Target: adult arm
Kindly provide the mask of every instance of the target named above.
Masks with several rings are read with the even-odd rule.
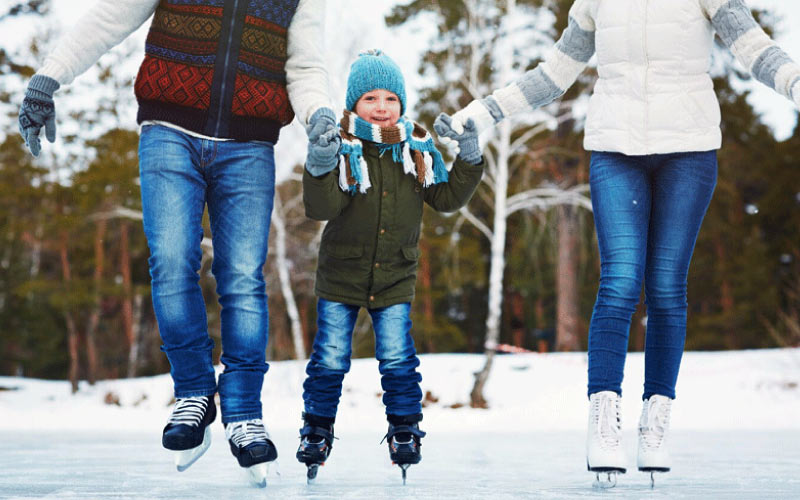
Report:
[[[793,101],[800,108],[800,68],[764,31],[758,24],[744,0],[701,0],[702,7],[724,44],[729,48],[740,63],[758,80]]]
[[[453,129],[459,134],[468,119],[472,119],[475,123],[479,133],[493,126],[505,118],[515,114],[532,110],[550,103],[565,93],[584,69],[595,51],[595,37],[594,6],[597,0],[576,0],[569,12],[568,25],[555,45],[549,52],[544,61],[509,85],[493,92],[490,96],[472,101],[468,106],[453,116]]]
[[[121,42],[142,25],[154,12],[160,0],[99,0],[94,4],[69,32],[60,39],[55,49],[48,56],[37,74],[51,78],[61,85],[68,84],[94,64],[102,55]]]
[[[328,90],[328,76],[325,67],[323,44],[324,23],[326,6],[324,0],[300,0],[288,31],[286,74],[287,74],[287,89],[292,106],[300,122],[305,126],[309,125],[312,117],[321,108],[331,108]]]

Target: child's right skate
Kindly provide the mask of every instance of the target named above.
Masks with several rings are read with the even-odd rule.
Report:
[[[296,459],[307,466],[307,480],[308,484],[312,484],[316,478],[320,466],[324,465],[332,450],[332,446],[334,438],[333,423],[333,419],[321,417],[304,413],[304,426],[300,431],[301,442],[296,454]]]
[[[383,439],[387,439],[391,462],[401,467],[403,484],[406,484],[407,473],[407,469],[412,465],[418,464],[421,460],[421,439],[427,434],[419,429],[418,420],[419,416],[415,415],[410,419],[402,417],[397,417],[390,419],[389,427],[386,435]]]
[[[610,488],[616,485],[617,474],[626,472],[626,459],[621,440],[622,436],[620,408],[620,396],[613,391],[604,391],[590,395],[590,406],[587,441],[587,469],[596,474],[595,487]],[[606,474],[606,479],[601,481],[601,474]]]
[[[175,463],[177,470],[181,472],[186,470],[204,454],[210,446],[211,440],[210,424],[216,419],[216,407],[213,395],[177,399],[171,415],[163,431],[162,438],[163,447],[175,452]]]

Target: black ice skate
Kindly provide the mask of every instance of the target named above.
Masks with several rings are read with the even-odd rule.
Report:
[[[411,465],[418,464],[421,460],[421,438],[425,437],[426,433],[420,430],[418,424],[422,417],[421,415],[397,416],[389,415],[389,427],[385,438],[388,442],[391,462],[400,467],[402,472],[403,484],[406,483],[407,470]]]
[[[224,426],[232,454],[236,457],[240,466],[246,469],[253,485],[261,488],[266,487],[266,479],[270,463],[277,459],[277,451],[267,432],[261,419],[252,419],[243,421],[229,423]]]
[[[333,429],[334,420],[330,418],[320,417],[311,414],[303,413],[304,426],[300,431],[301,442],[296,454],[296,459],[307,466],[307,483],[312,484],[316,477],[320,465],[324,465],[332,450],[332,446],[334,438]]]
[[[204,454],[209,447],[211,442],[210,424],[216,419],[216,406],[212,396],[199,396],[201,397],[178,398],[162,435],[162,444],[164,448],[175,451],[175,463],[177,470],[181,472],[187,469]]]

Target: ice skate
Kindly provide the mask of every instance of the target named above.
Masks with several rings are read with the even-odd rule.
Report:
[[[178,398],[162,435],[162,446],[175,452],[174,462],[178,471],[185,471],[205,453],[209,447],[211,442],[210,424],[216,419],[216,406],[213,400],[213,396],[199,396],[201,397]]]
[[[659,395],[654,395],[643,402],[643,408],[638,429],[638,450],[637,465],[639,471],[650,473],[651,487],[654,487],[654,473],[667,473],[671,467],[671,459],[668,451],[667,440],[672,399]]]
[[[604,488],[610,488],[616,486],[617,474],[626,472],[626,459],[621,440],[622,436],[620,410],[620,396],[613,391],[604,391],[590,395],[590,406],[587,439],[587,469],[596,474],[595,487]]]
[[[418,421],[405,420],[401,418],[395,420],[395,423],[390,422],[389,427],[384,439],[388,440],[388,446],[392,463],[398,465],[402,472],[403,485],[406,485],[407,471],[411,465],[418,464],[421,460],[421,438],[425,437],[426,433],[420,430],[418,425]]]
[[[307,466],[307,481],[310,485],[315,481],[319,467],[324,465],[332,450],[332,446],[334,438],[333,429],[333,420],[303,413],[305,425],[300,431],[300,436],[301,442],[296,454],[296,458]]]
[[[225,427],[226,433],[232,454],[236,457],[239,465],[247,470],[250,482],[257,487],[264,488],[267,484],[266,479],[269,468],[269,464],[277,459],[277,451],[267,432],[261,419],[251,419],[243,421],[227,423]]]

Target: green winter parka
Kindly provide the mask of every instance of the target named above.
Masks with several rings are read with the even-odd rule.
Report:
[[[338,181],[338,169],[319,178],[312,177],[304,168],[303,195],[306,214],[309,218],[328,222],[324,230],[319,252],[315,291],[318,296],[327,300],[374,309],[412,301],[414,297],[417,268],[420,252],[418,247],[423,210],[423,201],[439,212],[450,212],[458,210],[470,200],[482,177],[483,164],[475,166],[457,159],[449,175],[449,181],[423,188],[414,177],[403,172],[403,166],[393,161],[391,151],[380,156],[377,145],[363,140],[363,156],[366,161],[372,186],[366,193],[349,194],[341,190]]]

